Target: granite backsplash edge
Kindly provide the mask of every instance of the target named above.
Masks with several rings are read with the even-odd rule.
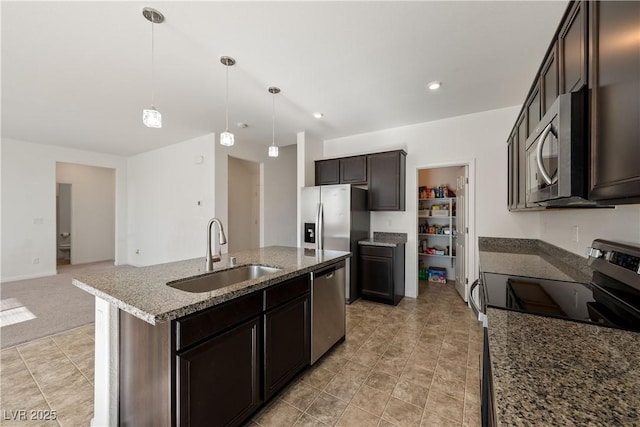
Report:
[[[586,258],[577,254],[573,253],[547,242],[537,239],[509,238],[485,237],[478,237],[478,247],[480,251],[493,252],[499,252],[520,253],[524,254],[537,252],[545,256],[548,261],[554,265],[562,267],[569,267],[589,277],[592,275],[592,269],[588,266]]]

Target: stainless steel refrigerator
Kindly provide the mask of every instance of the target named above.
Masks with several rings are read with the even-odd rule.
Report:
[[[324,186],[306,187],[302,189],[301,220],[303,228],[303,247],[318,250],[326,249],[331,250],[349,251],[353,254],[350,263],[347,263],[345,298],[348,304],[359,298],[358,281],[358,241],[369,238],[370,228],[370,216],[367,206],[367,190],[347,185],[326,185]]]

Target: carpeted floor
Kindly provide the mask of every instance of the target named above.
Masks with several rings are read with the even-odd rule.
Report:
[[[58,275],[41,278],[4,283],[0,284],[0,297],[3,301],[10,300],[9,308],[16,306],[16,300],[36,317],[16,323],[0,327],[0,348],[4,349],[10,347],[39,338],[94,322],[94,297],[71,284],[73,274],[104,271],[132,267],[126,266],[114,266],[112,260],[98,263],[58,266]]]

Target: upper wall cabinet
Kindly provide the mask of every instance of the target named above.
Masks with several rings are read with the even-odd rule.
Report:
[[[591,111],[587,114],[590,131],[590,141],[585,139],[584,151],[588,151],[591,161],[589,170],[590,188],[589,199],[618,204],[640,201],[640,162],[635,161],[640,157],[640,108],[640,49],[638,36],[625,38],[624,34],[637,35],[640,30],[640,2],[596,1],[570,1],[531,86],[521,111],[508,138],[507,145],[509,180],[507,187],[509,196],[507,203],[510,210],[545,209],[526,201],[527,173],[537,173],[527,171],[526,156],[526,142],[559,95],[589,89]]]
[[[369,209],[375,211],[405,211],[406,177],[406,152],[402,150],[372,154],[368,155],[368,177],[369,191],[368,195],[369,205]]]
[[[559,95],[559,88],[557,52],[557,42],[554,43],[543,63],[539,82],[541,94],[541,115],[544,116],[544,115]]]
[[[567,93],[579,90],[587,84],[587,3],[582,1],[570,3],[569,8],[561,25],[561,29],[557,39],[559,48],[560,94]]]
[[[591,95],[591,119],[590,126],[591,148],[591,169],[589,199],[615,204],[640,203],[640,36],[640,2],[615,2],[603,1],[589,3],[589,33],[590,37],[589,50],[589,87]]]
[[[340,183],[345,184],[367,184],[367,156],[365,155],[349,157],[339,159],[340,163]]]
[[[340,184],[340,164],[339,159],[330,159],[328,160],[321,160],[315,162],[315,181],[316,185],[325,185]]]
[[[336,159],[321,160],[315,162],[315,181],[316,185],[349,184],[367,184],[367,155],[361,155]]]
[[[316,185],[346,184],[363,185],[368,185],[368,204],[369,210],[378,211],[405,211],[406,177],[406,153],[403,149],[387,152],[316,161],[315,168]]]

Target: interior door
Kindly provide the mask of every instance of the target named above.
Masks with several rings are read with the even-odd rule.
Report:
[[[466,269],[467,259],[468,227],[467,189],[468,179],[468,166],[461,167],[461,174],[457,177],[456,206],[456,226],[455,245],[456,249],[455,268],[455,285],[456,289],[466,303],[468,300],[468,290],[467,267]]]

